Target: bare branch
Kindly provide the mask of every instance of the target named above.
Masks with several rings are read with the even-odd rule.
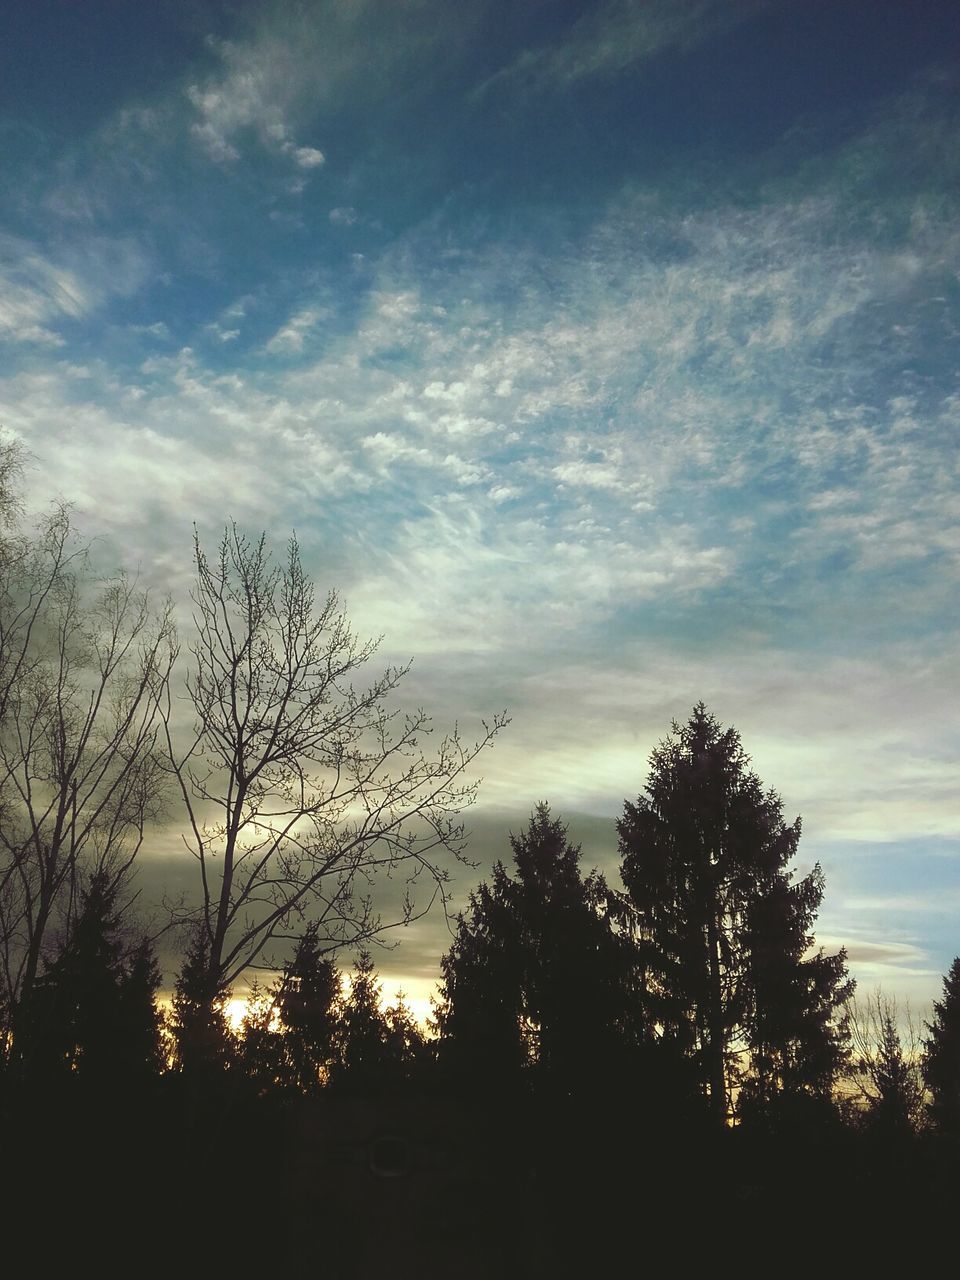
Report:
[[[508,719],[495,716],[474,742],[463,742],[456,730],[442,739],[433,755],[424,751],[433,727],[422,709],[406,715],[388,704],[410,666],[388,666],[359,688],[354,682],[375,655],[380,641],[360,641],[349,627],[336,592],[319,602],[302,566],[296,540],[291,538],[283,565],[273,563],[263,536],[253,543],[232,524],[225,531],[215,556],[209,557],[195,539],[193,666],[185,684],[195,717],[188,747],[177,752],[169,699],[161,712],[168,758],[189,818],[188,846],[199,863],[204,898],[198,914],[208,938],[211,994],[258,962],[269,943],[288,934],[291,921],[307,918],[323,926],[330,944],[364,940],[395,924],[374,921],[366,900],[354,896],[355,885],[401,871],[410,883],[422,877],[432,881],[431,898],[445,903],[449,862],[464,859],[461,813],[475,798],[479,783],[465,776]],[[417,918],[412,899],[402,909],[403,919]]]

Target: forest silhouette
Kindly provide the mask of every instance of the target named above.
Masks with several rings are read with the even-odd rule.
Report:
[[[212,556],[195,540],[193,627],[182,647],[168,602],[158,608],[127,578],[98,579],[63,507],[28,527],[17,506],[21,458],[9,444],[0,453],[0,1129],[9,1222],[36,1211],[113,1240],[162,1216],[190,1240],[194,1266],[265,1262],[298,1275],[327,1267],[341,1275],[554,1274],[606,1271],[623,1250],[715,1258],[731,1225],[749,1221],[754,1243],[785,1219],[822,1220],[833,1212],[942,1215],[953,1201],[960,1164],[960,957],[952,964],[928,1025],[908,1044],[890,1001],[857,1006],[844,952],[825,954],[814,934],[826,886],[820,866],[797,878],[800,821],[785,822],[781,798],[755,775],[736,729],[722,726],[701,702],[653,748],[646,777],[618,821],[620,884],[585,868],[561,818],[541,801],[454,921],[430,1025],[420,1026],[401,997],[385,1008],[372,951],[388,927],[449,904],[451,869],[469,865],[463,814],[477,793],[468,770],[508,722],[497,714],[473,743],[451,734],[427,752],[428,716],[397,712],[392,701],[406,667],[365,675],[377,648],[354,637],[335,594],[318,603],[293,540],[282,563],[231,524]],[[170,903],[151,925],[136,894],[136,871],[158,826],[180,814],[198,893]],[[396,919],[378,916],[371,890],[388,873],[412,886]],[[156,942],[180,947],[171,997],[165,1004]],[[241,1025],[231,1026],[226,1005],[238,981],[256,975]],[[224,1219],[249,1211],[252,1218],[231,1236]]]

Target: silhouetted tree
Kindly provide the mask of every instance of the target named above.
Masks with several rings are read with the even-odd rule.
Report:
[[[227,989],[221,985],[210,998],[208,982],[209,968],[209,939],[201,927],[193,933],[174,990],[170,1028],[174,1049],[174,1064],[178,1070],[197,1079],[213,1078],[231,1065],[235,1057],[234,1039],[226,1017]]]
[[[283,1070],[283,1049],[280,1031],[277,1024],[276,992],[263,988],[255,978],[247,999],[246,1010],[236,1037],[236,1052],[237,1064],[246,1077],[263,1089],[275,1088],[281,1081]]]
[[[470,894],[468,913],[458,915],[456,935],[448,953],[441,958],[440,996],[435,1003],[434,1026],[439,1038],[438,1049],[441,1063],[453,1077],[478,1089],[493,1090],[516,1083],[520,1073],[532,1060],[531,1028],[528,1023],[523,993],[523,956],[519,925],[507,895],[503,891],[506,875],[499,863],[494,869],[494,885],[482,883]]]
[[[159,1070],[161,1054],[160,1017],[155,1000],[160,976],[149,943],[142,941],[129,958],[125,954],[116,907],[116,890],[106,873],[97,873],[82,896],[82,903],[59,952],[33,987],[21,1027],[24,1063],[31,1073],[70,1072],[86,1078],[133,1082]]]
[[[643,1041],[646,1015],[640,956],[625,926],[629,913],[623,900],[609,889],[597,871],[583,879],[579,866],[581,849],[569,843],[564,823],[551,818],[548,805],[539,803],[525,832],[510,838],[517,876],[511,877],[500,862],[494,866],[491,885],[483,884],[471,896],[468,912],[460,917],[454,944],[441,962],[442,982],[436,1016],[441,1052],[456,1071],[483,1078],[487,1084],[513,1079],[524,1066],[535,1067],[538,1081],[565,1091],[591,1083],[599,1072],[610,1071],[619,1055]]]
[[[925,1043],[923,1073],[927,1088],[931,1095],[929,1110],[932,1123],[938,1131],[960,1138],[960,956],[953,963],[943,981],[942,999],[933,1004],[933,1021],[927,1025],[929,1036]]]
[[[841,1008],[853,987],[846,979],[845,956],[804,958],[824,886],[819,867],[795,884],[789,867],[800,837],[800,821],[785,825],[779,795],[763,789],[734,729],[723,729],[702,704],[652,752],[646,794],[627,804],[619,827],[623,879],[636,910],[640,934],[650,948],[648,980],[660,992],[662,1034],[693,1061],[715,1120],[725,1122],[734,1085],[742,1082],[755,1103],[766,1105],[784,1092],[827,1094],[845,1057],[845,1030]]]
[[[431,724],[422,710],[404,716],[387,705],[409,667],[388,667],[363,690],[351,684],[373,658],[378,645],[356,639],[333,592],[319,605],[292,538],[284,565],[273,564],[264,536],[252,544],[231,525],[212,560],[195,541],[195,666],[186,686],[195,714],[194,732],[181,744],[173,699],[167,696],[163,711],[168,755],[189,819],[189,843],[200,870],[202,903],[188,918],[200,923],[207,939],[202,985],[211,1001],[299,919],[314,920],[325,947],[363,942],[380,928],[366,898],[354,896],[355,885],[388,870],[431,879],[443,895],[449,857],[462,858],[463,832],[458,815],[474,798],[478,784],[462,781],[472,762],[506,721],[498,715],[475,744],[463,744],[455,732],[443,739],[432,757],[422,751]],[[405,919],[415,910],[409,898]]]
[[[339,1034],[340,1052],[334,1075],[336,1084],[361,1092],[381,1087],[386,1074],[388,1027],[381,1005],[380,986],[372,957],[368,951],[362,949],[358,954],[352,971],[350,989],[341,1005]]]
[[[864,1103],[864,1120],[868,1129],[881,1137],[894,1138],[908,1136],[919,1128],[923,1122],[924,1100],[921,1046],[913,1021],[907,1013],[907,1043],[905,1048],[898,1023],[899,1015],[896,1002],[884,997],[879,989],[867,1004],[851,1004],[849,1015],[854,1055],[853,1075]]]
[[[385,1012],[386,1031],[385,1036],[385,1051],[388,1073],[393,1082],[399,1085],[420,1079],[429,1067],[427,1042],[423,1032],[406,1003],[403,992],[398,992],[395,1002]]]
[[[99,874],[116,887],[127,873],[142,844],[146,824],[158,811],[163,779],[156,747],[156,699],[171,670],[176,648],[169,608],[153,614],[146,594],[121,573],[105,583],[92,572],[87,549],[76,539],[67,510],[59,505],[29,533],[11,516],[11,464],[0,446],[0,999],[8,1014],[15,1046],[17,1009],[29,1003],[56,928],[71,928],[83,885]]]
[[[331,1067],[338,1053],[339,1008],[341,1000],[341,979],[334,962],[320,951],[317,926],[310,926],[300,939],[293,957],[283,971],[275,996],[276,1011],[279,1019],[283,1050],[282,1080],[301,1092],[311,1094],[327,1083]]]
[[[120,990],[123,1034],[118,1050],[117,1060],[128,1078],[134,1079],[143,1075],[154,1075],[166,1066],[163,1040],[164,1020],[158,1002],[158,996],[162,983],[162,975],[150,941],[142,940],[128,957]]]
[[[827,956],[821,948],[811,955],[814,939],[813,929],[825,888],[820,865],[796,883],[791,880],[792,872],[783,865],[757,880],[756,891],[746,902],[741,940],[743,1000],[742,1033],[748,1056],[741,1078],[741,1104],[765,1108],[802,1093],[829,1100],[849,1057],[849,1029],[845,1006],[856,985],[847,977],[845,952]],[[799,835],[799,818],[794,829]]]

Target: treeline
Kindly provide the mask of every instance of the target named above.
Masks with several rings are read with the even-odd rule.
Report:
[[[613,889],[596,870],[585,875],[563,823],[540,803],[522,833],[510,837],[512,865],[499,862],[471,895],[440,965],[441,979],[430,1028],[420,1027],[401,998],[384,1010],[372,954],[361,948],[347,984],[315,923],[307,926],[273,984],[254,983],[239,1028],[228,1021],[229,987],[207,993],[209,936],[194,927],[166,1014],[157,1003],[161,977],[149,940],[134,937],[117,908],[117,889],[102,872],[92,878],[61,944],[20,1008],[17,1037],[7,1036],[7,1075],[49,1089],[68,1079],[128,1088],[163,1075],[184,1077],[203,1090],[251,1089],[256,1096],[315,1097],[328,1090],[373,1094],[417,1090],[470,1098],[539,1096],[562,1103],[588,1098],[600,1089],[644,1096],[670,1124],[707,1128],[851,1123],[894,1139],[927,1127],[960,1136],[960,960],[954,962],[923,1044],[905,1051],[895,1016],[878,996],[871,1018],[854,1015],[844,952],[830,956],[815,947],[813,928],[825,887],[819,867],[797,880],[792,869],[800,823],[785,824],[780,799],[751,772],[736,731],[722,728],[702,704],[653,752],[645,793],[626,805],[619,827],[622,887]]]
[[[581,869],[581,852],[544,803],[510,842],[511,858],[473,891],[444,957],[432,1024],[425,1034],[401,999],[384,1009],[372,956],[361,948],[348,982],[310,924],[273,982],[254,985],[238,1028],[227,1018],[228,987],[207,995],[206,934],[190,934],[168,1011],[157,1005],[160,976],[149,942],[133,936],[108,883],[96,877],[84,891],[74,924],[36,984],[0,1078],[0,1123],[6,1140],[7,1204],[20,1204],[49,1182],[51,1166],[69,1184],[68,1211],[99,1212],[107,1188],[113,1232],[149,1216],[152,1203],[171,1204],[204,1265],[275,1265],[279,1254],[294,1274],[313,1273],[319,1232],[325,1265],[348,1277],[388,1267],[402,1277],[448,1275],[452,1256],[465,1275],[574,1275],[595,1264],[598,1231],[608,1258],[633,1249],[639,1213],[650,1261],[716,1259],[734,1222],[748,1251],[780,1247],[787,1230],[811,1246],[842,1203],[845,1217],[931,1216],[928,1241],[948,1219],[960,1176],[960,957],[953,963],[917,1054],[904,1049],[893,1009],[877,996],[868,1014],[854,1015],[844,955],[828,956],[810,944],[824,885],[818,868],[798,880],[790,868],[800,826],[783,823],[781,801],[750,772],[738,738],[700,707],[654,751],[645,793],[625,806],[620,824],[621,888]],[[211,1235],[211,1208],[236,1181],[255,1198],[258,1175],[277,1202],[278,1234]],[[867,1235],[854,1258],[887,1258],[881,1235]],[[424,1239],[410,1224],[430,1220]]]

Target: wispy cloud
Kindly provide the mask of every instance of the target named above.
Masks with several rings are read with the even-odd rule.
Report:
[[[83,284],[73,272],[46,259],[34,246],[16,237],[0,234],[0,334],[6,341],[36,343],[54,347],[63,345],[63,338],[48,326],[64,317],[78,318],[90,308],[91,300]]]
[[[515,815],[541,796],[609,819],[642,784],[650,746],[699,697],[742,730],[759,772],[805,820],[804,856],[859,841],[940,840],[956,835],[954,715],[943,692],[955,683],[955,603],[960,571],[955,355],[959,248],[954,115],[929,85],[879,107],[872,122],[808,153],[804,129],[713,186],[671,167],[646,169],[574,211],[491,197],[503,161],[469,87],[586,98],[667,51],[685,50],[765,6],[711,2],[587,5],[574,23],[555,13],[501,62],[467,59],[470,30],[490,18],[488,5],[345,3],[255,6],[148,103],[127,105],[34,180],[42,226],[0,241],[0,332],[9,356],[0,375],[0,418],[43,462],[30,481],[36,503],[57,491],[77,503],[84,525],[151,581],[177,587],[188,573],[190,521],[211,537],[229,515],[280,538],[294,525],[318,580],[342,587],[358,629],[386,636],[384,658],[417,656],[407,695],[465,721],[508,705],[515,721],[487,765],[484,803]],[[384,115],[433,120],[427,85],[444,81],[449,112],[431,146],[476,125],[477,167],[454,191],[415,131],[388,135],[417,191],[383,194]],[[856,912],[880,914],[889,896],[858,883],[830,927],[864,943],[857,962],[920,970],[888,926],[857,934]]]
[[[294,314],[268,341],[265,348],[268,353],[275,355],[288,355],[301,353],[308,338],[315,328],[319,321],[330,314],[327,309],[316,307],[307,307]]]
[[[96,309],[108,296],[127,295],[136,290],[146,277],[148,266],[146,257],[129,238],[88,237],[61,245],[56,256],[45,253],[36,245],[20,237],[0,233],[0,339],[17,343],[33,343],[55,348],[63,345],[65,341],[57,329],[58,322],[80,319]]]
[[[560,90],[587,78],[616,75],[668,49],[681,49],[700,43],[725,28],[741,23],[770,4],[771,0],[605,0],[590,6],[561,36],[548,44],[528,49],[516,61],[487,80],[478,92],[482,94],[494,89],[518,88],[533,92],[549,87]]]
[[[214,161],[230,165],[240,159],[238,136],[245,131],[252,131],[264,147],[288,158],[300,169],[311,170],[320,167],[326,159],[320,149],[297,142],[292,135],[290,121],[302,76],[301,55],[294,45],[280,39],[264,39],[250,44],[215,42],[213,46],[222,64],[222,72],[201,83],[190,83],[185,93],[197,116],[190,130]]]

